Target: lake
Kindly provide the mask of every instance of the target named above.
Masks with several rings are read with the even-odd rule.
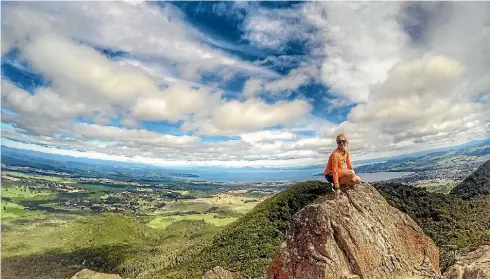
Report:
[[[214,182],[261,182],[284,181],[299,181],[318,180],[325,181],[324,176],[315,176],[318,172],[315,173],[310,170],[241,170],[229,169],[225,171],[199,171],[193,172],[200,176],[189,180],[202,180]],[[410,174],[412,172],[379,172],[375,173],[360,173],[358,174],[363,182],[370,182],[388,180]]]

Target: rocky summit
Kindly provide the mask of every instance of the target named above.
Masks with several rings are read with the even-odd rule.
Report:
[[[346,189],[340,199],[335,200],[332,194],[322,197],[297,212],[287,233],[285,239],[275,256],[267,271],[267,279],[342,279],[349,278],[372,279],[405,279],[440,278],[439,261],[439,252],[437,247],[434,243],[410,217],[388,204],[375,188],[368,184],[363,184],[354,189]]]

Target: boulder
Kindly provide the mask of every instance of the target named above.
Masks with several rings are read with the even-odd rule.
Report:
[[[237,273],[231,272],[219,266],[215,266],[212,270],[207,271],[202,278],[205,279],[241,279],[241,276]]]
[[[78,272],[73,276],[72,275],[71,279],[125,279],[117,274],[114,274],[102,273],[90,270],[91,269],[82,269],[82,270]]]
[[[333,198],[333,193],[321,198],[301,209],[294,217],[290,228],[286,234],[286,239],[280,247],[267,271],[267,279],[344,279],[348,278],[371,279],[417,279],[440,278],[439,261],[439,251],[435,244],[409,216],[389,205],[383,197],[369,184],[357,185],[355,190],[347,189],[338,201]]]
[[[456,263],[447,269],[442,278],[445,279],[486,279],[490,278],[490,248],[489,244],[484,246],[480,247],[476,250],[471,252],[464,256],[460,256],[456,257]]]

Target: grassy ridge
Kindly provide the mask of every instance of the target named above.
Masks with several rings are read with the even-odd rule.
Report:
[[[218,265],[232,271],[240,271],[245,277],[262,278],[276,251],[283,240],[286,231],[289,227],[293,216],[299,210],[319,197],[324,195],[331,191],[327,183],[316,181],[309,181],[296,184],[270,198],[258,205],[248,214],[227,226],[215,236],[211,245],[203,249],[197,257],[189,258],[179,267],[167,270],[164,274],[164,278],[201,278],[206,271]]]
[[[454,188],[451,192],[451,194],[467,199],[477,197],[486,196],[490,195],[490,160],[489,160],[483,164],[475,171],[462,182]]]
[[[149,230],[143,225],[135,221],[129,216],[110,214],[79,216],[68,216],[57,214],[45,214],[30,218],[21,218],[11,223],[7,230],[2,233],[2,257],[3,259],[15,256],[24,256],[41,253],[47,250],[57,250],[63,252],[69,252],[77,249],[114,244],[114,243],[135,245],[140,244],[146,241],[152,241],[156,239],[156,235]],[[17,248],[22,246],[22,250]]]
[[[401,184],[389,183],[375,183],[374,186],[385,198],[389,204],[406,213],[420,225],[426,234],[432,238],[440,249],[440,266],[443,271],[453,263],[457,254],[464,254],[470,250],[478,247],[484,244],[490,244],[490,197],[482,197],[469,200],[465,200],[456,196],[428,192],[424,189],[409,186]]]
[[[209,245],[213,237],[219,229],[202,221],[181,221],[171,224],[164,230],[158,230],[152,229],[139,222],[132,217],[118,214],[108,214],[81,216],[69,216],[58,214],[41,218],[31,219],[19,218],[16,224],[5,231],[2,236],[2,278],[70,278],[77,271],[83,268],[87,268],[107,272],[115,272],[131,278],[160,278],[160,270],[167,269],[180,264],[184,258],[194,257],[204,246]]]

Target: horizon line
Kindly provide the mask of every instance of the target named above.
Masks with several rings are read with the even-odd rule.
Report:
[[[207,168],[231,168],[278,169],[286,169],[312,167],[316,165],[325,164],[324,160],[320,161],[293,165],[263,165],[259,166],[255,165],[234,165],[230,164],[226,165],[226,161],[180,161],[180,164],[171,165],[172,161],[167,161],[163,164],[159,163],[144,162],[145,157],[128,157],[117,155],[110,155],[101,153],[72,150],[35,145],[11,140],[2,137],[1,145],[10,148],[21,150],[31,151],[56,156],[65,156],[82,159],[91,160],[100,160],[106,162],[114,162],[134,164],[141,164],[156,167],[179,168],[190,168],[194,167]],[[427,153],[436,152],[447,148],[451,149],[464,146],[472,143],[489,141],[490,138],[484,138],[470,141],[460,144],[450,146],[418,151],[385,157],[356,160],[352,162],[361,165],[376,163],[395,158],[401,158],[413,156],[419,153]],[[158,160],[155,158],[146,158],[148,160]],[[218,163],[218,165],[209,164],[211,162]],[[120,160],[114,159],[119,157]]]

